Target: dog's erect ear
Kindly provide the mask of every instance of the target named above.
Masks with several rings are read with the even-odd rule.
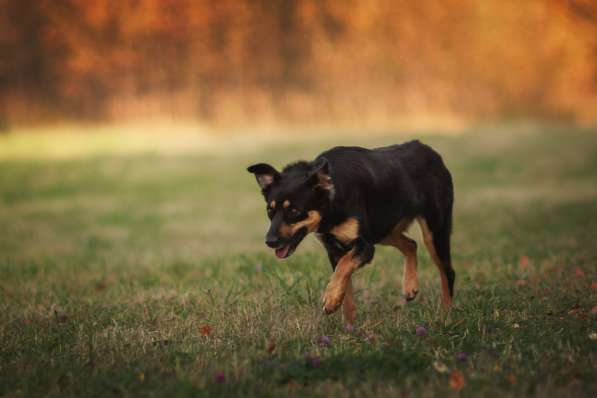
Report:
[[[262,190],[267,189],[272,184],[280,178],[280,174],[271,165],[263,163],[259,163],[251,166],[247,168],[247,171],[254,174],[257,181]]]
[[[334,185],[330,173],[330,166],[328,161],[324,158],[320,158],[314,165],[308,180],[311,185],[316,189],[320,189],[329,193],[330,200],[333,199],[334,193]]]

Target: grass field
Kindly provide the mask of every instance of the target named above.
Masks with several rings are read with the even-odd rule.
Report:
[[[244,169],[253,162],[267,161],[279,166],[290,160],[313,157],[322,150],[335,144],[358,144],[371,147],[404,141],[416,135],[347,136],[296,132],[288,140],[244,137],[198,139],[185,132],[190,141],[157,134],[150,139],[120,137],[115,133],[83,135],[9,135],[0,138],[0,396],[378,396],[597,396],[597,132],[565,127],[501,126],[451,135],[427,134],[420,138],[438,150],[453,173],[456,193],[453,260],[457,274],[455,305],[448,314],[439,309],[439,277],[426,252],[419,249],[421,292],[415,302],[400,306],[401,255],[391,248],[379,248],[374,262],[354,275],[358,317],[356,331],[343,330],[339,313],[326,318],[321,313],[321,295],[331,272],[324,250],[310,236],[290,259],[280,263],[262,242],[267,225],[265,207],[254,180]],[[425,336],[415,334],[416,325],[426,328]],[[420,241],[416,227],[410,234]]]

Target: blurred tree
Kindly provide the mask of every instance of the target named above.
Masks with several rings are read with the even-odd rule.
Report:
[[[18,1],[0,0],[0,9],[4,12],[0,14],[0,81],[1,114],[5,115],[2,119],[6,120],[6,115],[16,111],[27,117],[43,117],[60,112],[60,108],[56,99],[60,97],[60,89],[63,79],[60,69],[61,59],[65,56],[67,49],[64,44],[51,28],[49,19],[45,12],[45,5],[44,1],[28,0]],[[32,108],[38,112],[31,112]]]
[[[405,0],[336,1],[332,0],[71,0],[0,0],[0,123],[36,122],[61,118],[85,120],[122,119],[157,115],[195,117],[205,123],[340,123],[388,126],[405,117],[448,114],[467,119],[505,117],[555,117],[594,122],[597,105],[597,3],[591,0],[486,0],[409,1]]]

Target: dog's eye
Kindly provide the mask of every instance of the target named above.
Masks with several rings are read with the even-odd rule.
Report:
[[[301,211],[298,209],[294,207],[287,209],[286,215],[289,221],[292,222],[296,222],[300,217]]]

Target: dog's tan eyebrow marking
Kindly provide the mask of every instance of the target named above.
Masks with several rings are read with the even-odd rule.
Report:
[[[283,236],[288,238],[294,235],[300,228],[306,227],[308,233],[316,231],[319,226],[321,220],[321,216],[319,212],[313,210],[308,212],[308,217],[298,222],[293,224],[289,224],[283,223],[280,228],[279,233]]]
[[[290,206],[290,202],[289,200],[285,200],[283,203],[283,207],[286,208],[288,208]]]
[[[350,218],[342,223],[334,227],[329,232],[336,237],[340,242],[344,243],[348,243],[358,238],[359,226],[359,221],[355,218]]]
[[[270,206],[273,210],[276,206],[276,201],[274,200],[273,199],[270,203]]]
[[[308,217],[296,223],[291,224],[292,234],[296,233],[299,229],[303,227],[307,227],[307,232],[312,232],[316,231],[319,226],[321,220],[321,216],[319,212],[313,210],[308,212]]]

